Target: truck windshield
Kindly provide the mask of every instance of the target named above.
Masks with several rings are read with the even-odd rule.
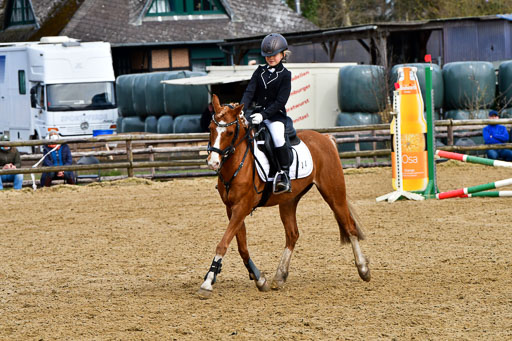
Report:
[[[68,111],[89,109],[87,110],[96,110],[112,108],[116,107],[113,82],[97,82],[93,83],[81,83],[53,84],[47,85],[47,89],[48,111],[61,111],[68,110]]]

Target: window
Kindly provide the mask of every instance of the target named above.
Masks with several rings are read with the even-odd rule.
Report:
[[[18,70],[18,76],[19,94],[25,95],[26,93],[26,86],[25,71],[23,70]]]
[[[190,67],[189,54],[189,53],[188,49],[184,48],[180,48],[178,49],[172,49],[171,51],[171,55],[172,69],[186,69]]]
[[[153,70],[158,69],[164,69],[168,70],[170,67],[169,50],[167,49],[160,49],[156,50],[152,50],[151,53],[151,62],[152,68]]]
[[[57,84],[47,85],[48,111],[79,111],[84,109],[97,110],[115,108],[114,86],[113,82],[96,82],[92,83],[79,83]]]
[[[183,15],[193,15],[216,14],[226,14],[219,0],[153,0],[153,1],[146,15],[149,16]]]
[[[7,13],[7,27],[11,26],[20,25],[24,25],[35,24],[35,19],[32,8],[28,0],[13,0],[8,4]]]
[[[44,86],[40,83],[37,84],[31,88],[30,92],[31,96],[31,107],[41,109],[39,108],[44,108],[45,106]]]

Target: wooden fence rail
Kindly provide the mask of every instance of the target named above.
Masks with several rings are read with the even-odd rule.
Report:
[[[124,148],[101,150],[97,148],[92,150],[74,152],[73,157],[91,156],[111,159],[106,162],[96,164],[33,168],[27,167],[11,170],[0,170],[0,174],[25,174],[60,171],[73,171],[119,169],[126,169],[129,177],[134,177],[134,169],[151,169],[154,177],[154,169],[167,167],[179,169],[194,169],[205,168],[206,143],[209,137],[209,133],[194,133],[190,134],[128,134],[106,135],[94,137],[83,137],[63,138],[58,141],[62,144],[66,143],[71,145],[92,144],[96,146],[101,146],[116,144],[118,148],[124,144]],[[389,124],[375,124],[373,125],[337,127],[316,130],[322,133],[329,133],[335,135],[337,143],[355,143],[356,150],[338,153],[342,159],[357,159],[356,167],[361,166],[359,158],[374,157],[374,162],[367,165],[378,165],[376,157],[390,157],[391,149],[359,150],[359,142],[373,142],[375,147],[377,142],[385,142],[390,141]],[[488,124],[497,124],[512,125],[512,119],[504,119],[496,120],[487,119],[483,120],[435,120],[436,136],[448,139],[448,145],[438,148],[442,150],[464,152],[478,150],[512,148],[512,143],[496,145],[453,146],[454,137],[481,135],[481,128]],[[1,141],[0,146],[39,146],[52,144],[56,141],[42,140],[32,140],[30,141]],[[42,158],[42,154],[26,154],[21,156],[24,162],[35,162]],[[134,160],[134,156],[149,155],[149,161]],[[114,161],[112,157],[125,157],[124,161]],[[168,160],[155,160],[155,156],[164,157]],[[159,144],[168,145],[163,147],[158,147]]]

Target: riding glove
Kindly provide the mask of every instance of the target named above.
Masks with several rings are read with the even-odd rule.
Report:
[[[258,113],[255,113],[250,116],[252,124],[258,125],[259,124],[263,121],[263,117],[262,114]]]

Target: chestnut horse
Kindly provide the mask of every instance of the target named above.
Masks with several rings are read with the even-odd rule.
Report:
[[[333,137],[308,130],[298,132],[298,136],[309,148],[314,164],[312,173],[308,177],[292,180],[292,192],[270,195],[264,206],[279,205],[280,216],[285,229],[286,245],[271,285],[250,258],[247,245],[245,219],[259,203],[265,183],[255,173],[255,163],[251,145],[253,141],[253,130],[243,114],[243,105],[231,106],[221,106],[217,96],[213,95],[214,114],[210,123],[209,153],[207,160],[209,167],[218,173],[218,191],[226,207],[229,223],[223,236],[216,248],[216,254],[197,294],[206,298],[211,295],[217,275],[221,270],[221,262],[232,239],[236,236],[239,253],[257,287],[261,292],[282,287],[287,279],[292,252],[299,236],[296,217],[297,205],[305,193],[315,184],[324,199],[333,211],[340,230],[341,241],[351,243],[359,276],[365,281],[370,281],[370,272],[367,260],[360,249],[359,240],[364,238],[356,217],[346,198],[345,182],[342,167]]]

